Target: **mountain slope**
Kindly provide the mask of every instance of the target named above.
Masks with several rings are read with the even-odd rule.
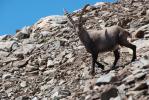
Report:
[[[87,10],[84,16],[86,20],[84,27],[87,29],[97,29],[99,30],[109,26],[115,25],[117,24],[132,33],[134,39],[131,39],[132,43],[137,46],[137,60],[131,64],[130,62],[132,55],[132,51],[122,46],[121,53],[121,57],[118,63],[119,68],[113,71],[109,70],[112,64],[114,57],[112,52],[108,52],[99,54],[98,61],[105,65],[106,68],[103,72],[100,68],[96,68],[96,73],[95,77],[89,76],[89,69],[91,65],[91,55],[87,53],[84,47],[80,41],[77,35],[69,25],[65,16],[49,16],[42,18],[37,22],[34,25],[25,27],[20,30],[17,30],[15,36],[8,35],[0,36],[0,100],[29,100],[27,99],[35,100],[94,100],[124,100],[137,100],[149,100],[149,90],[148,92],[149,78],[148,74],[149,72],[149,0],[131,0],[131,2],[127,0],[121,0],[116,3],[104,3],[100,2],[87,8]],[[77,20],[80,13],[80,10],[72,13],[73,18]]]

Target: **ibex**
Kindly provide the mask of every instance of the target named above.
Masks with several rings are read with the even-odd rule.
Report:
[[[91,53],[92,57],[92,67],[90,73],[90,74],[94,75],[95,73],[95,62],[103,71],[104,69],[104,65],[100,64],[102,63],[97,62],[98,53],[102,52],[113,51],[114,53],[115,59],[113,63],[112,69],[113,69],[117,68],[115,67],[120,57],[119,49],[119,45],[122,46],[124,46],[133,50],[133,56],[131,61],[134,61],[136,58],[136,46],[128,42],[127,37],[131,37],[131,34],[129,32],[118,26],[116,26],[108,27],[102,30],[86,30],[83,26],[83,24],[82,17],[85,11],[85,9],[90,5],[88,4],[86,5],[85,5],[81,12],[80,17],[79,15],[78,23],[77,23],[73,20],[71,15],[65,10],[65,14],[67,17],[69,22],[74,29],[75,31],[78,35],[81,41],[85,47],[88,52]]]

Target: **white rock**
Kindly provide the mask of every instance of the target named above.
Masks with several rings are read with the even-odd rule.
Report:
[[[50,97],[53,99],[56,97],[58,97],[58,92],[56,92]]]
[[[20,84],[20,86],[24,88],[24,87],[28,86],[27,85],[26,81],[22,81]]]
[[[53,67],[54,65],[54,64],[53,60],[48,60],[47,65],[47,67]]]
[[[147,47],[145,48],[149,47],[149,40],[141,39],[137,40],[132,43],[137,46],[137,50],[141,49],[145,47]]]
[[[39,100],[38,97],[33,97],[32,100]]]
[[[0,42],[0,50],[7,51],[16,50],[19,46],[17,42],[15,41],[9,41],[5,42]]]
[[[2,79],[7,79],[12,77],[13,76],[9,73],[5,73],[7,74],[3,74]]]
[[[53,73],[57,70],[55,69],[50,69],[52,70],[48,70],[44,71],[43,75],[55,74]]]
[[[112,79],[116,76],[115,73],[111,72],[105,75],[103,75],[99,78],[97,80],[96,84],[108,83],[112,81]]]
[[[10,35],[1,35],[0,37],[0,41],[5,40],[6,40],[12,36]]]
[[[93,5],[96,7],[101,7],[107,4],[104,2],[97,2],[97,3]]]
[[[28,54],[32,52],[32,49],[33,51],[36,47],[36,45],[34,44],[23,44],[20,48],[15,51],[14,54]]]
[[[48,84],[45,85],[42,85],[40,88],[41,91],[44,91],[50,88],[52,86]]]
[[[147,10],[146,11],[146,15],[149,16],[149,9]]]
[[[122,100],[121,96],[117,96],[116,98],[110,98],[110,100]]]

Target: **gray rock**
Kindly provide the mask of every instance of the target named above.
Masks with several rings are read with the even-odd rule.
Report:
[[[7,74],[3,74],[2,79],[8,79],[12,77],[13,76],[9,73],[5,73]]]
[[[55,41],[53,45],[53,48],[58,49],[60,48],[60,41]]]
[[[0,50],[8,52],[15,50],[19,47],[19,44],[15,41],[8,41],[4,42],[0,42]]]
[[[52,85],[48,84],[44,84],[46,85],[42,85],[40,88],[41,91],[44,91],[50,89]]]
[[[49,31],[43,31],[39,34],[43,35],[41,36],[44,37],[44,38],[51,35]]]
[[[115,97],[119,96],[118,95],[118,90],[117,89],[112,87],[112,88],[106,90],[106,91],[101,94],[101,100],[110,100],[110,98]]]
[[[97,79],[96,85],[107,84],[105,83],[115,82],[117,80],[116,76],[114,72],[111,72],[105,75],[102,75],[101,77]]]
[[[51,99],[56,100],[54,99],[58,100],[55,98],[58,98],[58,92],[55,92],[55,93],[51,95]]]
[[[10,35],[3,35],[1,36],[0,37],[0,41],[8,40],[9,39],[13,37]]]
[[[3,57],[7,57],[9,54],[9,52],[4,51],[0,51],[0,56],[1,60]]]
[[[30,100],[39,100],[39,98],[38,97],[34,97]]]
[[[54,75],[54,74],[56,71],[56,69],[49,69],[51,70],[47,70],[43,72],[43,75],[50,75],[50,76]]]
[[[146,15],[149,16],[149,9],[147,10],[146,11]]]
[[[49,19],[51,19],[52,24],[64,24],[68,21],[67,20],[65,16],[50,16]]]
[[[26,71],[29,72],[37,71],[38,69],[38,67],[34,66],[28,64],[26,67]]]
[[[138,91],[143,90],[148,88],[148,86],[146,82],[138,82],[140,83],[136,83],[134,89],[132,90]]]
[[[26,66],[29,59],[30,58],[28,58],[18,61],[14,61],[12,65],[12,66],[17,67],[19,68],[24,67]]]
[[[53,67],[55,65],[53,60],[48,60],[47,65],[47,67]]]
[[[115,97],[117,98],[112,98],[109,100],[122,100],[122,97],[120,96]]]
[[[27,86],[27,82],[26,81],[22,81],[20,84],[20,86],[24,88],[25,87]]]
[[[145,77],[147,73],[141,72],[143,73],[137,73],[135,76],[136,80],[137,79],[143,78],[141,79],[145,78]]]
[[[98,8],[99,6],[99,8],[105,6],[107,4],[104,2],[98,2],[95,4],[93,5]]]
[[[15,37],[19,39],[20,40],[21,39],[25,39],[30,37],[29,31],[29,27],[24,27],[24,28],[16,33]]]
[[[128,84],[135,81],[135,79],[134,75],[130,75],[124,79],[122,80],[124,81]]]
[[[52,29],[53,30],[57,30],[57,26],[58,27],[62,26],[63,23],[64,25],[67,21],[65,16],[48,16],[44,18],[41,18],[38,22],[34,24],[34,27],[33,32],[36,32],[38,30],[42,30],[40,29],[44,30],[48,30]]]
[[[44,97],[46,98],[42,98],[41,100],[48,100],[48,98]]]
[[[27,33],[18,32],[15,37],[19,39],[19,40],[29,38],[31,36]]]
[[[120,97],[123,98],[124,98],[126,93],[125,88],[126,90],[126,85],[125,84],[121,84],[121,85],[117,87],[117,88],[119,92]]]
[[[59,95],[66,96],[70,96],[71,94],[72,93],[68,90],[60,90],[59,93]]]
[[[133,42],[133,44],[137,46],[137,50],[139,50],[146,47],[149,47],[149,43],[148,45],[149,41],[149,40],[141,39],[138,40]]]
[[[27,96],[20,96],[16,98],[14,99],[16,100],[29,100],[29,97]]]
[[[23,44],[23,45],[13,53],[16,55],[21,54],[26,54],[24,55],[29,54],[37,47],[33,44]]]
[[[136,38],[144,38],[145,32],[141,30],[140,30],[136,32],[135,35]]]

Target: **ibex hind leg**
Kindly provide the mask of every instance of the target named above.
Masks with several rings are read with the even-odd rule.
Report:
[[[136,46],[132,44],[127,41],[120,42],[120,45],[123,46],[124,46],[128,48],[132,49],[133,53],[133,56],[131,62],[135,61],[136,57]]]
[[[100,69],[101,68],[103,71],[104,69],[104,65],[103,65],[96,60],[96,63]]]

